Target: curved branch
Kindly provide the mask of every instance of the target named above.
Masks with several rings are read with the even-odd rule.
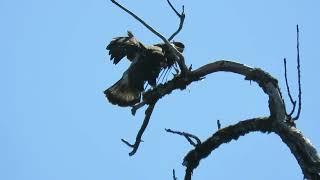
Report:
[[[154,99],[159,99],[177,89],[184,89],[192,82],[200,80],[209,74],[222,71],[227,72],[231,72],[239,74],[245,76],[245,80],[251,80],[257,82],[259,85],[269,97],[269,107],[271,116],[275,116],[274,120],[280,121],[284,121],[286,117],[285,108],[284,110],[283,104],[278,85],[277,80],[267,73],[260,69],[250,67],[236,62],[221,60],[203,66],[189,73],[185,76],[177,76],[171,80],[166,83],[146,92],[143,97],[144,101],[148,104],[154,101]]]
[[[184,7],[183,5],[182,8],[182,12],[181,14],[179,13],[178,12],[171,3],[170,0],[167,0],[167,1],[171,8],[176,14],[179,17],[180,21],[179,27],[176,32],[173,33],[168,40],[169,41],[170,41],[182,30],[185,18]]]
[[[192,150],[188,152],[183,161],[183,165],[187,167],[192,172],[198,166],[200,161],[208,156],[211,152],[217,148],[222,144],[230,142],[232,140],[237,140],[239,137],[251,132],[258,131],[265,133],[270,133],[272,129],[272,121],[267,117],[263,118],[257,118],[241,121],[234,125],[229,126],[221,129],[215,133],[209,138],[196,147]]]
[[[275,125],[272,131],[279,135],[282,140],[289,148],[291,152],[295,157],[299,164],[306,179],[315,180],[320,179],[320,158],[318,153],[314,146],[311,144],[310,140],[305,137],[304,136],[301,131],[294,127],[295,126],[290,126],[285,123],[278,123],[276,127]]]
[[[277,123],[276,126],[273,122],[276,120],[269,119],[272,117],[266,117],[262,118],[256,118],[238,122],[237,124],[229,126],[225,128],[221,129],[215,133],[209,138],[201,144],[196,147],[192,150],[188,152],[184,159],[183,164],[187,168],[186,171],[185,180],[190,180],[192,172],[199,164],[201,160],[207,157],[210,153],[216,149],[221,145],[229,142],[232,140],[236,140],[240,137],[251,132],[258,131],[264,133],[269,133],[274,132],[280,136],[282,140],[286,143],[297,160],[306,178],[311,180],[315,180],[320,178],[320,159],[315,148],[313,146],[308,139],[305,138],[300,131],[293,127],[291,127],[284,123]]]
[[[284,77],[285,75],[285,80],[287,91],[287,93],[289,97],[291,103],[293,107],[292,108],[291,112],[288,114],[286,114],[290,117],[291,117],[295,110],[296,106],[296,102],[293,98],[291,94],[290,87],[288,83],[287,70],[287,65],[286,58],[284,58],[284,68],[285,72]]]
[[[253,131],[270,132],[274,132],[280,136],[282,140],[286,143],[297,160],[306,178],[311,179],[320,178],[319,171],[320,173],[320,159],[315,148],[313,146],[299,131],[286,122],[287,118],[282,97],[279,89],[277,80],[263,70],[257,68],[253,68],[236,62],[221,60],[203,66],[191,72],[185,76],[177,76],[166,83],[146,92],[143,97],[144,102],[148,104],[157,100],[177,89],[184,89],[190,84],[195,81],[197,81],[212,73],[223,71],[226,72],[231,72],[245,76],[245,79],[255,81],[269,97],[269,103],[270,117],[261,119],[258,118],[247,121],[241,122],[238,125],[226,127],[234,130],[230,131],[222,131],[227,129],[226,128],[220,129],[215,136],[225,136],[224,141],[218,141],[216,145],[211,144],[207,141],[198,146],[192,151],[190,151],[191,155],[187,155],[184,162],[187,167],[185,179],[189,179],[189,175],[191,176],[193,170],[198,164],[201,159],[207,156],[220,144],[237,138],[245,134]],[[207,147],[206,152],[200,147]],[[225,134],[221,132],[234,132]],[[247,127],[248,128],[240,129],[243,127]]]

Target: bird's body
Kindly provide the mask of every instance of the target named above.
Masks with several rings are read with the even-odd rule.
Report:
[[[175,59],[168,57],[165,44],[158,44],[149,46],[145,46],[134,37],[132,33],[128,32],[128,37],[122,37],[114,38],[109,44],[106,49],[109,50],[110,59],[116,64],[123,58],[126,56],[131,63],[128,69],[124,72],[122,77],[119,81],[109,88],[104,92],[109,101],[113,104],[121,106],[131,106],[139,102],[141,98],[141,94],[144,90],[144,86],[145,82],[146,82],[152,86],[156,86],[156,81],[159,75],[160,71],[164,69],[169,68],[175,63]],[[182,52],[184,47],[182,43],[175,43],[179,45],[175,47]]]

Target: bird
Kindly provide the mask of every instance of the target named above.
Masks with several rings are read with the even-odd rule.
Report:
[[[176,61],[176,57],[171,54],[167,45],[163,43],[156,44],[147,46],[142,43],[135,37],[131,31],[127,31],[127,36],[113,38],[109,44],[107,45],[106,50],[109,51],[110,59],[115,65],[119,63],[121,59],[125,57],[131,62],[129,67],[123,74],[121,78],[114,84],[103,92],[110,103],[123,107],[133,106],[138,103],[139,103],[141,99],[141,95],[145,90],[144,86],[146,82],[154,88],[157,84],[157,79],[159,76],[159,74],[162,70],[169,69],[175,65]],[[181,54],[185,47],[183,43],[179,42],[173,42],[171,43]]]

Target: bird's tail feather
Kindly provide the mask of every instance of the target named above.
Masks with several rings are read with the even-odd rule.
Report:
[[[104,93],[109,101],[110,102],[113,104],[121,106],[132,106],[137,103],[140,102],[141,96],[141,91],[136,88],[132,87],[130,87],[128,83],[123,79],[121,79],[113,85],[111,87],[104,91]]]

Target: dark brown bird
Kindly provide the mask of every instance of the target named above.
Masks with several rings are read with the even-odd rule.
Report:
[[[131,63],[129,67],[123,74],[120,80],[106,90],[104,92],[108,100],[113,104],[121,106],[132,106],[140,101],[141,97],[141,94],[144,90],[144,85],[146,82],[152,86],[152,87],[156,86],[156,81],[159,75],[160,71],[167,69],[171,67],[176,63],[176,59],[170,55],[168,51],[168,47],[164,44],[157,44],[149,46],[146,46],[136,39],[130,31],[128,31],[128,37],[119,37],[115,38],[107,45],[106,49],[109,50],[110,59],[115,65],[122,59],[126,56]],[[184,45],[179,42],[173,42],[173,44],[178,51],[182,53],[184,49]]]

